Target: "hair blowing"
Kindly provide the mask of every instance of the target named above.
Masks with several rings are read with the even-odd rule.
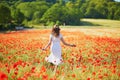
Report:
[[[54,25],[54,27],[52,29],[52,35],[56,36],[55,37],[59,36],[60,32],[60,29],[58,25]]]

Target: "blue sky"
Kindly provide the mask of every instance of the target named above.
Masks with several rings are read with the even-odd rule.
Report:
[[[114,0],[119,2],[120,2],[120,0]]]

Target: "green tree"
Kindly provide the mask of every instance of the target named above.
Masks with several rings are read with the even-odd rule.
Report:
[[[24,13],[24,14],[28,21],[29,20],[30,21],[38,17],[41,18],[44,13],[48,8],[48,7],[47,3],[43,1],[38,1],[40,2],[28,2],[22,3],[17,6],[18,10],[19,8],[21,12]],[[38,15],[38,13],[39,13],[39,14]]]
[[[19,11],[21,10],[14,8],[12,8],[11,11],[12,11],[11,15],[13,19],[17,24],[21,24],[24,20],[25,18],[23,13]]]
[[[56,3],[56,0],[46,0],[46,2],[52,3]]]
[[[68,2],[66,5],[66,9],[67,15],[65,21],[66,19],[66,24],[72,25],[76,25],[80,24],[80,19],[83,15],[80,10],[79,8],[76,8],[76,4],[71,2]]]
[[[80,8],[83,4],[85,1],[86,0],[76,0],[75,5],[77,8]]]
[[[79,9],[73,8],[69,9],[68,10],[68,15],[66,19],[66,24],[73,25],[79,25],[80,23],[80,19],[82,16],[82,14]]]
[[[57,3],[55,4],[44,13],[44,15],[43,15],[41,20],[48,23],[52,22],[56,23],[56,21],[58,21],[62,22],[62,17],[64,14],[62,10],[63,9],[60,4]]]
[[[34,8],[32,5],[29,4],[32,2],[28,2],[24,3],[21,3],[17,6],[18,10],[19,8],[21,12],[24,13],[25,16],[28,20],[32,20],[32,17],[35,9]]]
[[[75,3],[69,2],[67,2],[65,6],[63,5],[60,4],[62,3],[57,3],[55,4],[50,8],[46,11],[41,20],[45,22],[49,23],[53,22],[51,23],[56,23],[57,22],[58,24],[58,21],[60,25],[60,23],[63,24],[64,23],[68,25],[73,25],[80,24],[80,18],[82,17],[82,13],[81,13],[79,8],[76,8],[76,7]]]
[[[14,6],[16,8],[11,9],[12,16],[13,20],[17,23],[22,23],[23,19],[25,21],[23,22],[28,24],[28,22],[29,22],[33,24],[35,23],[36,24],[43,23],[52,24],[56,23],[61,24],[65,23],[69,25],[75,25],[80,23],[80,18],[84,16],[86,18],[100,18],[115,19],[119,20],[120,18],[120,14],[119,16],[120,11],[119,6],[120,8],[120,3],[113,0],[1,0],[1,4],[6,6],[8,8],[8,7],[12,7]],[[11,20],[9,16],[9,18],[4,18],[5,17],[1,16],[0,19],[2,19],[1,22],[0,23],[6,23],[6,24]],[[8,14],[10,13],[10,9],[9,11],[6,11],[7,9],[4,9],[5,10],[4,14],[1,13],[3,13],[3,9],[1,12],[0,15],[4,15]],[[3,17],[4,19],[3,21]]]
[[[11,12],[9,8],[3,4],[0,4],[0,30],[8,29],[9,25],[9,23],[10,23],[12,19],[11,18]]]
[[[107,18],[108,12],[108,8],[106,7],[108,7],[106,2],[100,2],[102,3],[97,3],[96,7],[95,5],[95,10],[97,10],[98,14],[99,12],[98,18]],[[96,12],[96,14],[97,14],[97,13]]]
[[[88,4],[84,3],[83,4],[80,8],[80,10],[84,17],[85,17],[85,14],[87,9],[87,5]]]
[[[114,15],[114,19],[119,20],[120,20],[120,8],[116,10]]]
[[[108,18],[111,19],[118,19],[119,21],[120,16],[119,15],[120,13],[119,12],[120,8],[119,10],[120,4],[120,3],[116,2],[110,2],[112,3],[108,3],[108,12],[109,10],[108,14]]]
[[[11,12],[9,8],[2,4],[0,4],[0,23],[3,24],[9,23],[11,20]]]
[[[87,7],[87,10],[85,14],[86,17],[89,18],[99,18],[100,13],[93,7],[89,7],[88,9]]]
[[[116,10],[116,6],[115,5],[113,6],[108,8],[109,11],[108,16],[109,19],[114,19],[114,14]]]

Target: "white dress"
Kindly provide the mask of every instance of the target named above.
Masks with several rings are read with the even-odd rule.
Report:
[[[61,56],[61,49],[60,40],[62,37],[61,33],[58,37],[56,37],[51,34],[50,37],[52,40],[51,47],[50,48],[51,54],[47,57],[44,59],[47,61],[54,64],[55,65],[60,65],[58,64],[62,63],[63,60]]]

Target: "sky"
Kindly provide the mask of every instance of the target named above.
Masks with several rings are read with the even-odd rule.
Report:
[[[114,1],[120,2],[120,0],[116,0]]]

